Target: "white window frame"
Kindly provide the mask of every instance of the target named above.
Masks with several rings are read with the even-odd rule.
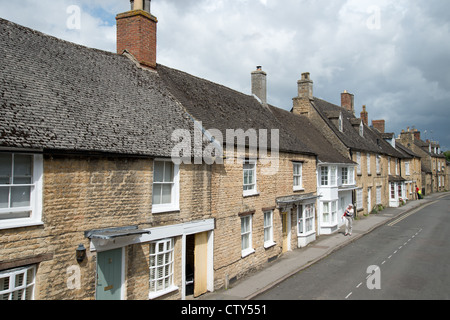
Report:
[[[381,174],[381,155],[376,155],[376,172],[377,174]]]
[[[9,208],[9,204],[10,198],[8,201],[8,208],[4,208],[0,209],[0,217],[6,217],[6,219],[0,219],[0,230],[7,229],[25,227],[38,225],[42,225],[42,194],[43,172],[43,155],[39,154],[22,153],[12,152],[4,152],[1,154],[9,154],[12,158],[12,171],[9,184],[0,184],[0,187],[4,188],[19,187],[23,186],[26,187],[31,187],[30,200],[30,205],[26,207],[13,208]],[[27,184],[23,185],[19,184],[13,184],[12,178],[14,170],[14,157],[17,155],[24,155],[33,157],[31,184]],[[26,217],[20,218],[12,218],[8,219],[7,217],[22,212],[30,214]],[[11,192],[8,193],[11,198]]]
[[[175,267],[174,260],[175,242],[173,238],[150,242],[149,278],[149,299],[154,299],[161,296],[178,289],[174,284],[174,269]],[[160,250],[161,245],[164,247]],[[154,245],[154,250],[151,249]]]
[[[362,174],[361,163],[361,152],[357,152],[356,154],[357,170],[357,174],[360,175]]]
[[[257,162],[254,160],[245,160],[243,166],[243,196],[250,196],[258,194],[257,189]],[[246,172],[253,172],[254,181],[251,182],[253,183],[247,183],[246,185],[245,180]],[[253,167],[249,169],[246,169],[246,165],[250,165]],[[246,186],[254,186],[251,188],[247,188],[246,190]]]
[[[276,244],[275,243],[273,239],[273,210],[269,210],[271,211],[265,211],[264,214],[264,248],[268,248],[272,246]]]
[[[328,166],[321,166],[320,169],[320,186],[329,186],[329,171],[330,171]]]
[[[325,226],[329,226],[336,225],[337,223],[337,216],[338,200],[335,200],[331,201],[326,201],[322,202],[322,224]],[[325,215],[327,215],[328,219],[325,219]]]
[[[398,168],[399,162],[397,158],[395,160],[395,174],[398,175]]]
[[[357,200],[356,202],[357,210],[362,209],[363,209],[363,189],[361,188],[362,189],[357,189],[356,192],[356,196]]]
[[[243,258],[255,252],[252,242],[252,224],[253,216],[251,215],[245,215],[247,216],[242,216],[240,220],[241,224],[241,254],[242,258]],[[248,239],[248,241],[244,241],[244,237]],[[249,244],[245,247],[244,245],[245,243]]]
[[[329,186],[336,186],[337,184],[337,166],[330,166],[329,173]]]
[[[382,187],[380,186],[379,185],[376,189],[376,204],[378,205],[382,204]]]
[[[410,174],[410,161],[405,161],[405,175],[409,176]]]
[[[34,300],[34,295],[36,272],[36,266],[34,265],[18,268],[17,268],[0,272],[0,300]],[[5,284],[6,280],[8,284],[7,288]]]
[[[368,153],[366,154],[367,162],[367,174],[370,175],[371,173],[371,157],[370,153]]]
[[[388,157],[388,173],[390,176],[391,172],[391,157]]]
[[[153,167],[153,182],[152,186],[153,190],[152,193],[155,189],[155,184],[162,185],[167,184],[171,184],[171,202],[167,204],[153,204],[153,194],[152,197],[152,213],[157,213],[178,211],[180,210],[179,199],[180,182],[179,171],[179,165],[175,164],[170,160],[166,159],[155,159]],[[156,164],[159,162],[163,162],[165,167],[167,164],[173,165],[173,181],[171,182],[166,181],[162,182],[155,182],[155,176],[156,178],[155,172]],[[165,169],[163,174],[165,176]]]
[[[303,163],[297,162],[293,162],[293,190],[296,191],[304,190],[303,185],[302,177],[303,173]],[[296,185],[296,178],[298,182]]]
[[[308,203],[297,207],[297,230],[298,236],[307,236],[311,234],[315,233],[315,203]]]

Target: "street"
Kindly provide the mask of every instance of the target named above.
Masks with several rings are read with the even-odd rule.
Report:
[[[301,271],[272,289],[255,298],[255,300],[395,300],[399,299],[408,300],[446,300],[450,299],[450,213],[450,196],[446,196],[400,216],[390,222],[334,253],[305,270]]]

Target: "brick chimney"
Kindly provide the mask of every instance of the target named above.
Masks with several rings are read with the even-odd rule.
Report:
[[[252,94],[259,98],[263,104],[267,104],[267,76],[266,72],[262,71],[262,67],[261,66],[257,66],[255,72],[254,70],[251,74],[251,78]]]
[[[361,115],[361,118],[364,123],[368,126],[368,112],[366,111],[366,107],[367,106],[363,105],[363,110],[360,115]]]
[[[372,126],[376,129],[381,133],[385,133],[385,120],[373,120],[372,122]]]
[[[355,114],[354,103],[354,95],[347,92],[349,91],[345,90],[341,95],[341,107],[345,108],[345,109],[353,114]]]
[[[421,132],[416,129],[414,129],[414,136],[415,140],[421,140]]]
[[[151,0],[130,0],[131,10],[117,15],[116,17],[117,25],[117,53],[122,54],[126,51],[133,55],[138,62],[143,66],[156,69],[157,43],[157,18],[150,14],[150,8]]]
[[[372,126],[376,129],[381,133],[385,133],[385,120],[373,120],[372,122]]]
[[[298,87],[298,96],[293,99],[293,107],[292,111],[294,114],[301,115],[310,116],[311,108],[311,101],[314,100],[313,95],[313,82],[310,77],[310,73],[306,72],[301,75],[301,80],[297,81]]]

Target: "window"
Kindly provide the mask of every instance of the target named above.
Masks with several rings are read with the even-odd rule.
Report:
[[[321,168],[321,186],[328,186],[328,167],[326,166],[322,167]]]
[[[338,119],[339,131],[342,132],[343,132],[343,122],[342,113],[340,113],[339,120]]]
[[[264,246],[267,247],[271,246],[274,244],[273,237],[273,211],[268,211],[264,212]]]
[[[173,289],[174,251],[174,243],[173,239],[165,239],[165,240],[154,242],[150,244],[150,299],[163,294]]]
[[[409,161],[405,161],[405,174],[409,176],[410,174],[410,163]]]
[[[371,173],[371,158],[370,153],[367,153],[367,174],[370,175]]]
[[[0,153],[0,229],[17,227],[41,224],[42,208],[42,187],[43,155],[34,155],[14,153]]]
[[[357,170],[357,174],[360,174],[358,175],[362,174],[361,167],[361,153],[359,152],[356,153]]]
[[[153,202],[152,211],[153,213],[173,211],[179,211],[179,166],[170,161],[154,161],[154,166],[153,197]]]
[[[333,201],[331,202],[324,202],[323,205],[323,216],[322,214],[323,219],[322,220],[324,224],[335,224],[337,221],[337,201]]]
[[[391,199],[395,199],[395,185],[396,184],[392,183],[390,185],[391,192],[390,190],[390,197]]]
[[[395,159],[395,174],[398,175],[398,159]]]
[[[382,187],[380,186],[381,187],[377,187],[376,190],[376,204],[382,204],[382,198],[381,200],[382,191]]]
[[[349,184],[348,172],[348,168],[347,167],[343,167],[341,170],[341,174],[342,184],[345,185]]]
[[[391,157],[388,157],[388,174],[391,174]]]
[[[315,231],[315,205],[313,204],[306,204],[308,205],[299,206],[297,210],[298,210],[298,233],[301,234],[307,234]]]
[[[359,133],[362,138],[364,135],[364,127],[362,121],[359,128]]]
[[[302,190],[303,186],[302,185],[302,163],[293,163],[293,178],[294,184],[293,186],[294,190]]]
[[[256,194],[257,193],[256,180],[256,162],[254,161],[247,161],[244,163],[243,170],[243,194],[244,196]]]
[[[244,257],[254,252],[254,250],[252,247],[252,215],[248,215],[248,216],[241,217],[241,243],[242,257]]]
[[[359,209],[363,209],[363,189],[360,189],[356,190],[357,206],[358,211]]]
[[[381,157],[380,155],[376,155],[376,170],[377,174],[381,174]]]
[[[331,166],[330,169],[330,186],[336,186],[337,179],[336,174],[337,176],[337,167],[335,166]]]
[[[36,273],[36,266],[29,266],[27,267],[19,268],[0,272],[0,300],[33,300],[34,298],[35,277]]]

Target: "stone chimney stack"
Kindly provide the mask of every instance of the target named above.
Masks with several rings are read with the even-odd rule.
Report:
[[[349,91],[345,90],[341,95],[341,107],[345,108],[345,109],[353,114],[355,114],[354,103],[354,95],[347,92]]]
[[[301,80],[298,81],[298,97],[302,98],[306,98],[312,100],[313,98],[313,82],[310,77],[310,73],[306,72],[308,73],[303,73],[301,77]]]
[[[310,116],[311,110],[311,101],[314,100],[313,93],[313,82],[310,77],[310,73],[306,72],[301,75],[301,80],[297,81],[298,87],[298,96],[293,99],[293,107],[292,111],[294,114],[301,115]]]
[[[266,72],[262,71],[262,67],[261,66],[257,66],[255,72],[254,70],[251,74],[251,78],[252,94],[259,98],[263,104],[267,104],[267,76]]]
[[[151,7],[151,0],[130,0],[131,7],[131,11],[130,11],[116,15],[117,27],[117,53],[122,54],[126,51],[134,56],[137,61],[143,66],[156,69],[157,43],[157,18],[150,13]]]
[[[385,133],[385,120],[373,120],[372,122],[372,126],[376,129],[381,133]]]
[[[415,140],[421,140],[421,132],[416,129],[414,129],[414,136]]]
[[[366,111],[366,107],[367,106],[363,105],[363,110],[360,115],[361,115],[361,118],[364,123],[364,124],[368,126],[368,112]]]

